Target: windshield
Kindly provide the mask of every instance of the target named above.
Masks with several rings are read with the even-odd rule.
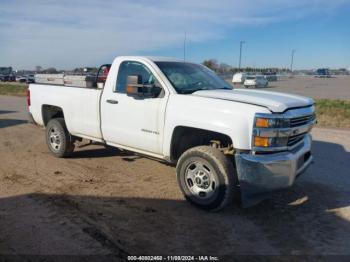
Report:
[[[182,62],[156,62],[156,64],[165,75],[179,94],[189,94],[201,90],[228,89],[232,89],[229,84],[219,77],[213,72],[204,66],[197,64],[188,63]]]

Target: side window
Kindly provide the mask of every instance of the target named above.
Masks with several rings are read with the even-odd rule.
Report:
[[[123,62],[122,62],[119,68],[117,79],[116,88],[116,92],[121,93],[125,93],[125,89],[127,82],[127,76],[133,75],[137,75],[141,76],[142,82],[138,84],[146,84],[148,85],[155,84],[156,79],[149,69],[144,65],[142,63],[131,61],[125,61]]]

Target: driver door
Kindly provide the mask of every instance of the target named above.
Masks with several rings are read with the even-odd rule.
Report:
[[[103,106],[101,106],[102,126],[103,136],[107,143],[132,148],[138,150],[160,155],[162,154],[162,148],[164,120],[167,97],[164,88],[158,97],[134,97],[126,94],[126,88],[128,76],[138,76],[142,82],[141,84],[150,85],[158,83],[154,73],[143,63],[135,61],[125,61],[120,64],[116,83],[114,91],[107,94],[102,99]]]

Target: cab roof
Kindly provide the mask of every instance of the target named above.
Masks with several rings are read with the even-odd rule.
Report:
[[[168,57],[154,56],[120,56],[120,58],[127,59],[146,59],[150,60],[154,62],[185,62],[181,59]]]

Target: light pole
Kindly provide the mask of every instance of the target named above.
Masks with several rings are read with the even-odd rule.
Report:
[[[240,47],[239,62],[239,67],[238,65],[239,69],[241,68],[241,64],[242,50],[242,45],[246,42],[244,41],[240,41]]]
[[[186,42],[187,34],[185,30],[184,36],[183,51],[183,60],[186,61]]]
[[[293,67],[294,57],[294,53],[297,51],[294,49],[292,49],[291,56],[291,63],[290,68],[292,74],[293,71]]]

